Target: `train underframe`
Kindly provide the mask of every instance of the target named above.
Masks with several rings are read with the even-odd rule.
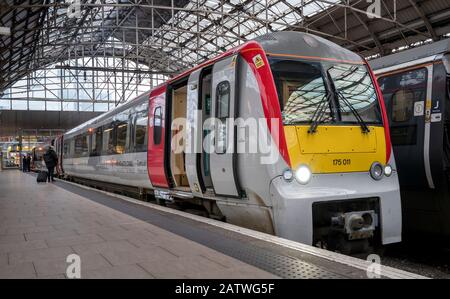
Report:
[[[59,176],[59,178],[100,190],[131,197],[140,200],[148,202],[153,202],[161,206],[165,206],[197,215],[222,221],[226,220],[224,215],[221,212],[214,200],[197,198],[193,197],[188,197],[186,192],[184,197],[177,197],[170,195],[165,196],[161,195],[155,196],[155,190],[116,184],[108,182],[104,182],[77,177],[64,175],[66,176]],[[183,192],[179,191],[177,192],[180,194]],[[156,190],[157,192],[161,190]]]

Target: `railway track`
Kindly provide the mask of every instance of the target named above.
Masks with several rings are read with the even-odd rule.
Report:
[[[416,242],[409,241],[399,244],[387,246],[381,259],[383,265],[400,269],[435,279],[450,279],[450,247],[437,245],[431,246],[418,245],[418,243]]]

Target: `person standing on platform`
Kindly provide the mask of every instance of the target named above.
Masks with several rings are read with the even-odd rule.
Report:
[[[25,172],[27,171],[27,164],[26,155],[24,155],[22,159],[22,171]]]
[[[31,156],[28,154],[27,153],[26,160],[26,167],[27,165],[26,171],[29,172],[31,171]]]
[[[48,170],[48,182],[54,182],[54,174],[55,166],[56,168],[58,162],[58,158],[56,153],[52,146],[48,146],[46,149],[46,153],[43,155],[44,161]]]

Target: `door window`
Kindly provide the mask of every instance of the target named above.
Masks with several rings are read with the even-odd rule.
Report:
[[[162,108],[160,107],[156,107],[154,112],[153,123],[153,128],[154,132],[153,137],[153,141],[155,145],[159,145],[161,143],[162,137],[162,127],[163,129],[162,122]]]
[[[216,110],[216,116],[219,121],[217,128],[217,133],[216,140],[217,138],[216,149],[216,154],[225,154],[227,147],[227,120],[230,115],[230,95],[231,97],[230,88],[230,84],[227,80],[222,82],[217,85],[216,105],[217,109]]]
[[[217,87],[217,118],[221,119],[225,119],[229,117],[230,92],[230,84],[228,81],[224,81],[220,83],[219,83]]]

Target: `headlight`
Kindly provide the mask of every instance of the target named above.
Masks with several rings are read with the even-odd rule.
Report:
[[[378,162],[376,162],[372,164],[370,171],[370,175],[371,175],[373,179],[378,181],[382,179],[384,173],[383,166]]]
[[[294,180],[294,175],[291,169],[288,169],[283,172],[283,176],[284,180],[288,182],[292,182],[293,178]]]
[[[308,166],[304,165],[303,165],[299,167],[296,172],[295,175],[296,178],[299,183],[305,185],[309,183],[312,177],[312,173]]]
[[[392,167],[390,165],[386,165],[384,169],[384,173],[386,177],[390,177],[392,175],[393,171]]]

